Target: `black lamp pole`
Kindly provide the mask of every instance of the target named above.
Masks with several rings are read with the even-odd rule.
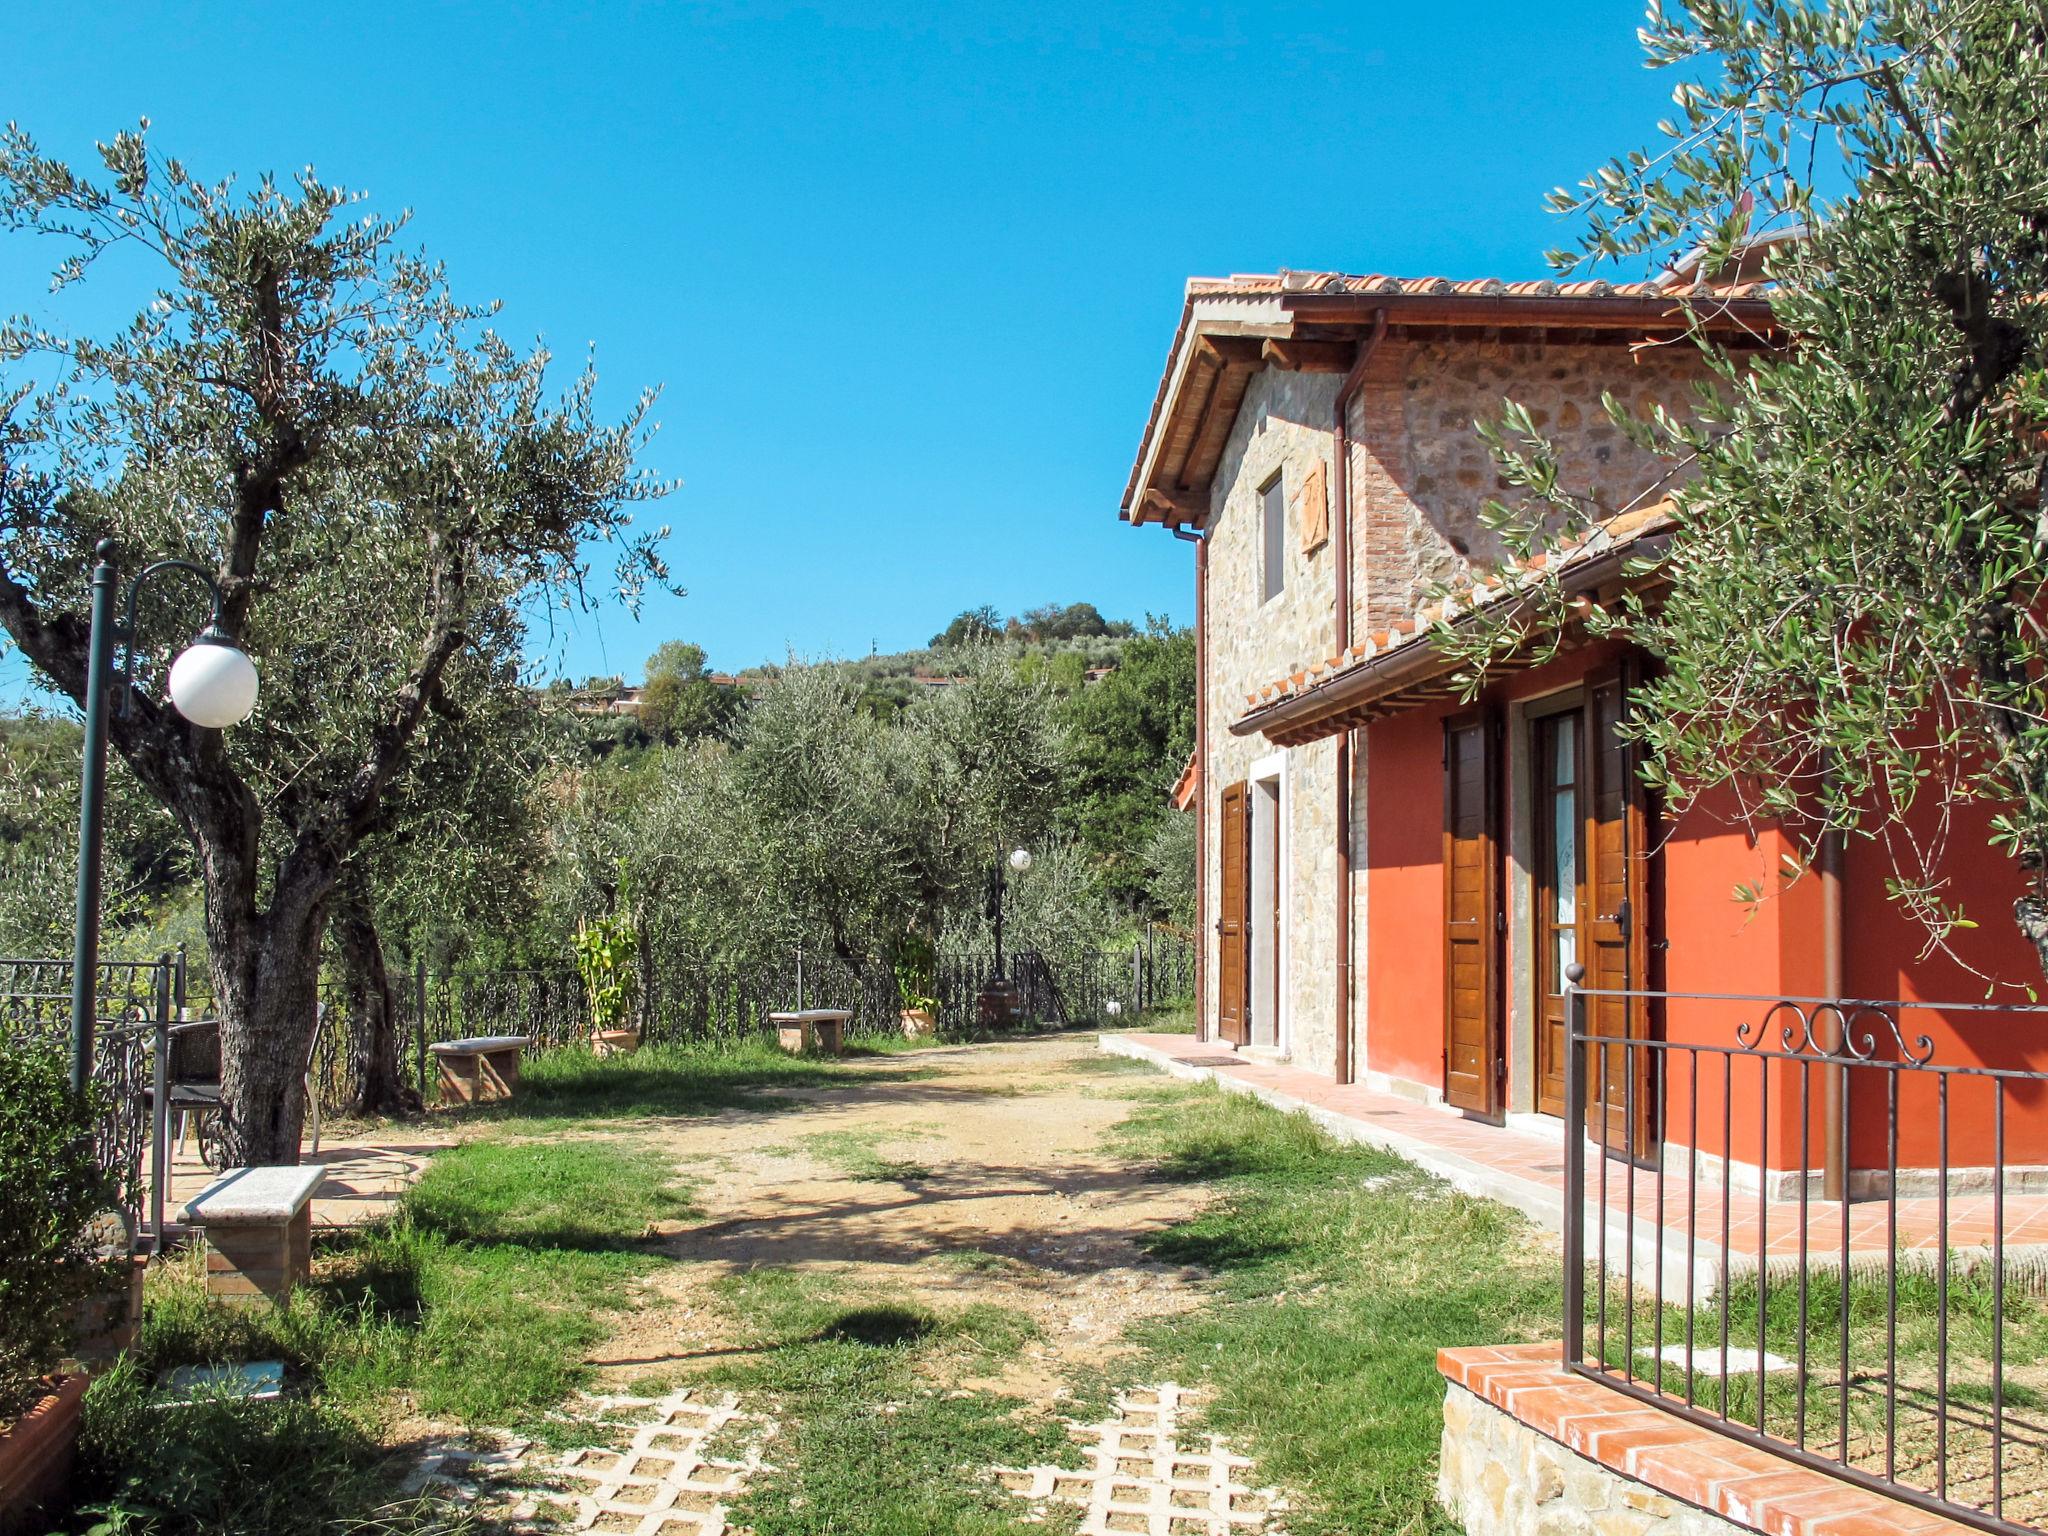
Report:
[[[125,622],[115,620],[115,594],[120,574],[114,540],[99,541],[91,581],[90,631],[85,700],[79,855],[72,978],[70,1079],[73,1092],[83,1096],[92,1071],[96,1022],[96,989],[101,910],[109,687],[113,678],[113,653],[116,643],[127,644],[127,675],[132,675],[137,603],[144,583],[159,572],[177,570],[196,576],[209,590],[213,611],[200,641],[231,645],[221,626],[221,593],[213,576],[196,563],[180,560],[159,560],[140,571],[127,589]]]
[[[998,856],[993,866],[993,890],[994,958],[995,980],[999,983],[1004,980],[1003,929],[1004,909],[1007,883],[1004,872],[1004,862],[999,849]]]
[[[92,1069],[101,893],[108,689],[114,638],[113,605],[118,573],[113,542],[105,539],[97,547],[98,560],[91,578],[90,637],[85,702],[80,834],[74,936],[70,1080],[73,1092],[83,1097]]]

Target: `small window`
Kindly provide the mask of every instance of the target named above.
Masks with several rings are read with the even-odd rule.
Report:
[[[1276,475],[1260,492],[1262,519],[1263,545],[1261,601],[1270,601],[1284,590],[1286,542],[1286,505],[1282,475]]]

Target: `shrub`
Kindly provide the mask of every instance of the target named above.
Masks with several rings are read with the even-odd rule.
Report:
[[[110,1181],[98,1166],[91,1138],[91,1104],[81,1104],[70,1091],[64,1060],[53,1048],[0,1048],[0,1423],[8,1422],[34,1401],[69,1345],[76,1305],[97,1281],[90,1225],[111,1203]]]
[[[96,1518],[86,1536],[393,1536],[449,1536],[478,1529],[474,1515],[424,1497],[399,1493],[402,1468],[350,1413],[298,1396],[258,1402],[221,1394],[174,1407],[157,1401],[142,1371],[126,1358],[94,1382],[87,1396],[78,1479],[86,1498],[80,1514]]]

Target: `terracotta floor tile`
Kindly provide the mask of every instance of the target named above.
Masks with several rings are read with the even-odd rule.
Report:
[[[1340,1085],[1290,1066],[1251,1062],[1224,1048],[1197,1043],[1184,1036],[1138,1035],[1128,1037],[1190,1066],[1204,1067],[1361,1123],[1417,1140],[1445,1153],[1561,1194],[1563,1149],[1559,1141],[1528,1132],[1490,1125],[1356,1085]],[[1797,1257],[1802,1213],[1798,1199],[1772,1201],[1759,1212],[1758,1194],[1737,1189],[1726,1200],[1719,1191],[1689,1186],[1682,1169],[1666,1172],[1660,1205],[1655,1170],[1638,1168],[1634,1174],[1636,1234],[1659,1227],[1682,1243],[1690,1227],[1696,1242],[1718,1250],[1725,1213],[1733,1262],[1753,1267],[1760,1243],[1767,1257]],[[1914,1250],[1939,1246],[1939,1203],[1934,1196],[1898,1200],[1896,1224],[1882,1202],[1853,1202],[1849,1210],[1852,1253],[1883,1253],[1896,1244]],[[1587,1163],[1587,1197],[1625,1228],[1629,1214],[1629,1164],[1593,1154]],[[1949,1240],[1952,1247],[1989,1247],[1996,1235],[1989,1195],[1951,1195]],[[2048,1195],[2012,1193],[2005,1200],[2005,1241],[2048,1244]],[[1841,1248],[1841,1205],[1809,1196],[1804,1212],[1809,1262],[1828,1262]],[[1618,1231],[1608,1235],[1610,1263],[1626,1248]]]

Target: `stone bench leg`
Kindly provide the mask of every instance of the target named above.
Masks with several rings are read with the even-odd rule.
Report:
[[[522,1052],[517,1047],[484,1054],[479,1068],[478,1083],[481,1097],[484,1101],[505,1100],[513,1097],[520,1079]]]
[[[207,1293],[235,1306],[253,1306],[267,1301],[283,1305],[294,1287],[306,1279],[310,1270],[311,1207],[309,1202],[287,1221],[278,1223],[211,1224],[204,1229],[207,1246]]]
[[[812,1046],[812,1029],[809,1023],[778,1025],[779,1046],[782,1050],[799,1054],[808,1054]]]
[[[442,1098],[445,1102],[468,1104],[500,1101],[512,1098],[520,1078],[522,1052],[517,1049],[487,1052],[439,1055],[439,1081]]]

